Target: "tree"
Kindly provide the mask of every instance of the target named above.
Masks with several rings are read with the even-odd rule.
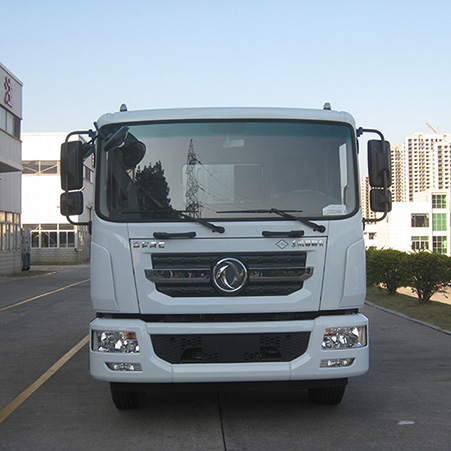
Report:
[[[450,258],[442,254],[431,253],[426,251],[419,251],[408,255],[407,261],[410,275],[410,285],[413,291],[418,297],[420,304],[428,303],[433,294],[446,292],[446,288],[451,286],[451,269]]]
[[[166,219],[172,210],[171,204],[171,200],[169,197],[169,187],[164,174],[164,170],[160,161],[157,161],[154,165],[150,164],[142,169],[138,168],[135,175],[135,185],[137,189],[139,204],[142,208],[153,212],[155,217],[159,216],[158,211]]]
[[[374,285],[380,284],[391,294],[395,294],[398,288],[409,285],[409,280],[407,268],[407,254],[398,250],[390,249],[384,249],[380,250],[373,248],[368,249],[366,254],[367,260],[367,285]]]

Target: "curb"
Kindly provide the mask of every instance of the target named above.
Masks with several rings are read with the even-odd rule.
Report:
[[[451,335],[451,331],[447,330],[426,322],[412,318],[406,315],[390,309],[385,308],[371,302],[365,300],[365,304],[370,306],[372,307],[397,316],[410,321],[427,327],[448,335]]]

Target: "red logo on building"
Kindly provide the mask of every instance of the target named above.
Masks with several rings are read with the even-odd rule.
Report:
[[[4,103],[9,106],[12,107],[12,88],[11,79],[7,76],[5,76],[5,80],[4,85],[5,90]]]

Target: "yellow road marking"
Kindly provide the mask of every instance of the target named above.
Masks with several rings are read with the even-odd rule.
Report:
[[[53,365],[41,376],[6,406],[0,410],[0,424],[20,406],[24,402],[62,367],[66,363],[84,346],[89,342],[89,333],[77,344]]]
[[[59,292],[66,289],[86,282],[90,280],[89,278],[82,281],[77,282],[63,287],[50,292],[45,293],[28,299],[2,308],[0,308],[0,312],[16,307],[34,300]]]

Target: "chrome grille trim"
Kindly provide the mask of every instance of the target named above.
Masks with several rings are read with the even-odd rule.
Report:
[[[313,275],[314,268],[306,265],[306,252],[301,252],[256,253],[210,254],[152,254],[153,269],[145,269],[145,276],[149,281],[155,284],[157,290],[171,297],[215,297],[227,295],[252,296],[266,296],[271,295],[286,296],[301,289],[305,280]],[[249,273],[249,278],[246,286],[237,293],[222,293],[214,287],[212,271],[218,261],[225,258],[232,258],[240,260],[246,267]]]
[[[210,282],[210,269],[196,269],[176,268],[171,269],[159,269],[145,270],[145,275],[147,279],[156,284],[160,283],[169,284],[196,284]]]

